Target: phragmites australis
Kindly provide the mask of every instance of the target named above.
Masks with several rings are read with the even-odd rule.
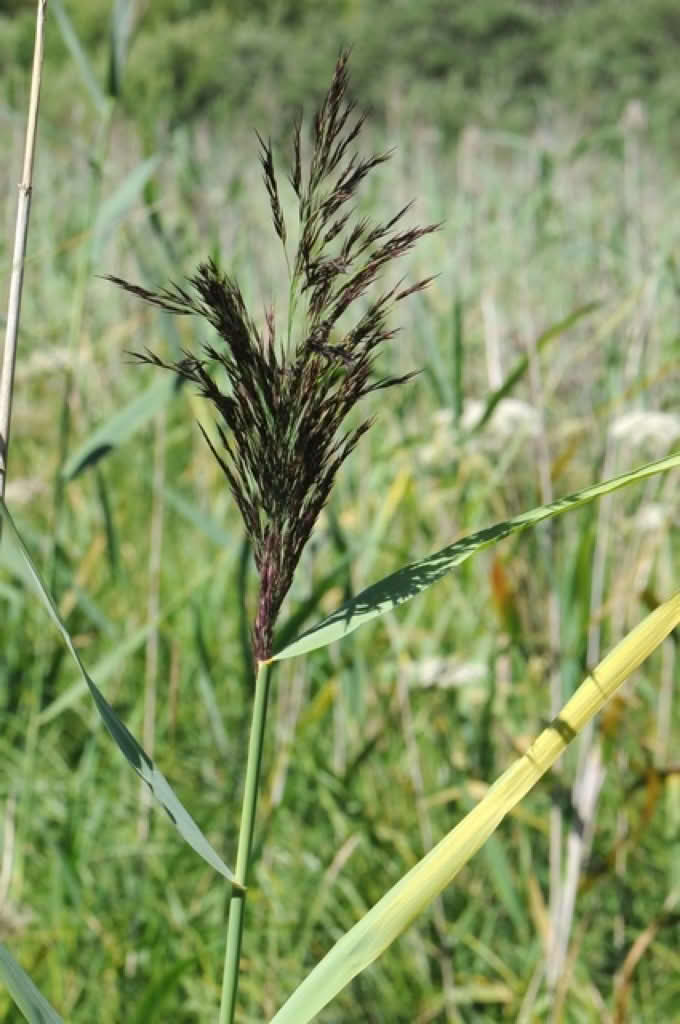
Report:
[[[210,322],[220,339],[214,344],[203,344],[199,355],[185,351],[177,362],[166,362],[151,352],[135,353],[139,360],[169,369],[197,386],[199,393],[212,402],[218,414],[219,449],[204,435],[226,478],[244,521],[261,583],[253,631],[254,654],[260,663],[271,657],[275,621],[312,528],[328,497],[338,469],[373,422],[369,419],[342,433],[341,424],[359,400],[370,393],[408,380],[413,374],[375,378],[372,367],[377,348],[396,333],[387,323],[394,304],[428,285],[430,278],[368,296],[352,325],[344,315],[366,293],[389,263],[401,256],[436,226],[400,228],[408,205],[384,224],[357,218],[351,204],[364,177],[389,157],[386,153],[363,157],[351,149],[364,123],[348,99],[347,53],[340,55],[328,93],[314,119],[311,156],[307,170],[303,170],[300,120],[295,125],[292,169],[289,180],[296,197],[299,218],[297,247],[290,265],[290,305],[283,340],[277,331],[273,308],[266,311],[262,328],[258,328],[248,311],[237,282],[211,260],[200,265],[186,288],[175,286],[155,292],[111,276],[108,280],[174,314],[197,314]],[[289,240],[270,143],[259,137],[261,162],[275,231],[286,253]],[[214,366],[224,368],[230,387],[225,393],[215,380]]]

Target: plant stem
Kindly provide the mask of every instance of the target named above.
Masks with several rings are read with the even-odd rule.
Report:
[[[240,892],[232,891],[229,912],[219,1024],[232,1024],[235,1010],[243,919],[245,906],[247,876],[250,858],[254,826],[271,672],[270,664],[258,662],[254,702],[252,716],[236,865],[235,870],[235,879],[244,889]]]
[[[13,256],[10,281],[5,342],[2,365],[0,372],[0,499],[4,499],[7,467],[13,384],[25,258],[32,186],[32,177],[38,114],[43,54],[44,24],[47,0],[38,0],[35,44],[22,178],[20,183]]]

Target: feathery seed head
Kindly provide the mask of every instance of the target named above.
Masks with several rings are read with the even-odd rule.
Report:
[[[363,117],[352,121],[354,106],[348,100],[347,52],[337,62],[331,86],[315,118],[312,155],[305,176],[301,153],[301,121],[294,129],[293,166],[289,179],[298,201],[299,239],[292,264],[290,325],[299,306],[304,313],[303,326],[277,348],[274,310],[267,309],[262,333],[251,318],[237,283],[211,260],[201,264],[189,282],[190,290],[176,285],[154,292],[112,276],[109,280],[158,307],[175,314],[198,314],[212,325],[221,341],[203,345],[200,356],[186,351],[178,361],[167,363],[151,352],[136,353],[137,360],[169,369],[194,384],[219,414],[220,451],[205,434],[209,446],[226,477],[251,542],[260,579],[259,601],[253,631],[254,656],[262,662],[272,655],[274,625],[304,547],[331,490],[336,473],[371,424],[370,419],[343,434],[341,424],[360,399],[371,392],[406,381],[414,374],[373,380],[373,362],[377,348],[396,333],[387,326],[394,304],[427,286],[429,278],[407,287],[397,286],[373,298],[351,328],[340,328],[338,321],[373,284],[388,264],[401,256],[436,225],[394,230],[410,207],[406,206],[384,225],[354,219],[350,203],[366,175],[389,157],[385,153],[364,158],[348,151],[362,129]],[[258,135],[261,165],[275,232],[285,251],[288,240],[271,145]],[[211,367],[222,365],[230,385],[228,394],[218,385]]]

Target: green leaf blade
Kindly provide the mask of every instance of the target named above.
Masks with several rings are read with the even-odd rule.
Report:
[[[160,162],[160,155],[154,154],[135,166],[122,181],[111,195],[100,204],[92,234],[91,262],[97,266],[104,247],[113,235],[118,225],[124,218],[143,191],[155,172]]]
[[[0,943],[0,975],[4,981],[14,1001],[29,1024],[63,1024],[63,1020],[56,1012],[35,985],[29,976],[17,962],[6,947]]]
[[[23,563],[26,577],[30,579],[45,609],[60,633],[88,688],[104,724],[112,738],[128,762],[148,786],[156,799],[167,813],[179,833],[192,849],[233,885],[237,888],[233,874],[208,841],[189,813],[184,807],[163,775],[135,738],[117,716],[86,670],[71,637],[56,608],[9,513],[4,501],[0,500],[0,520],[3,525],[3,542],[11,541],[19,558]]]
[[[503,820],[546,773],[618,689],[680,623],[680,596],[678,592],[643,620],[607,654],[585,679],[560,712],[532,743],[528,750],[499,777],[481,801],[380,899],[355,925],[340,938],[273,1017],[269,1024],[307,1024],[355,977],[378,958],[409,926],[413,921],[454,879],[461,869],[486,842]]]
[[[491,546],[506,537],[557,516],[568,510],[577,508],[616,490],[661,472],[680,466],[680,452],[612,479],[595,485],[464,537],[423,560],[407,565],[367,588],[273,656],[272,661],[282,660],[311,652],[343,638],[375,618],[385,615],[424,591],[472,555]]]
[[[61,474],[69,481],[124,443],[151,420],[159,410],[163,408],[177,391],[177,382],[169,376],[159,376],[151,385],[103,423],[98,426],[86,440],[66,461]]]
[[[78,37],[72,22],[61,0],[52,0],[51,7],[64,42],[72,57],[80,73],[83,82],[100,116],[104,116],[107,110],[108,102],[88,56]]]

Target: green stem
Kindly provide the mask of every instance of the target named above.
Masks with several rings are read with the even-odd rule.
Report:
[[[269,664],[258,663],[242,808],[235,875],[235,880],[243,887],[243,891],[232,890],[229,912],[219,1024],[232,1024],[235,1010],[243,919],[245,906],[246,886],[253,834],[271,671]]]

